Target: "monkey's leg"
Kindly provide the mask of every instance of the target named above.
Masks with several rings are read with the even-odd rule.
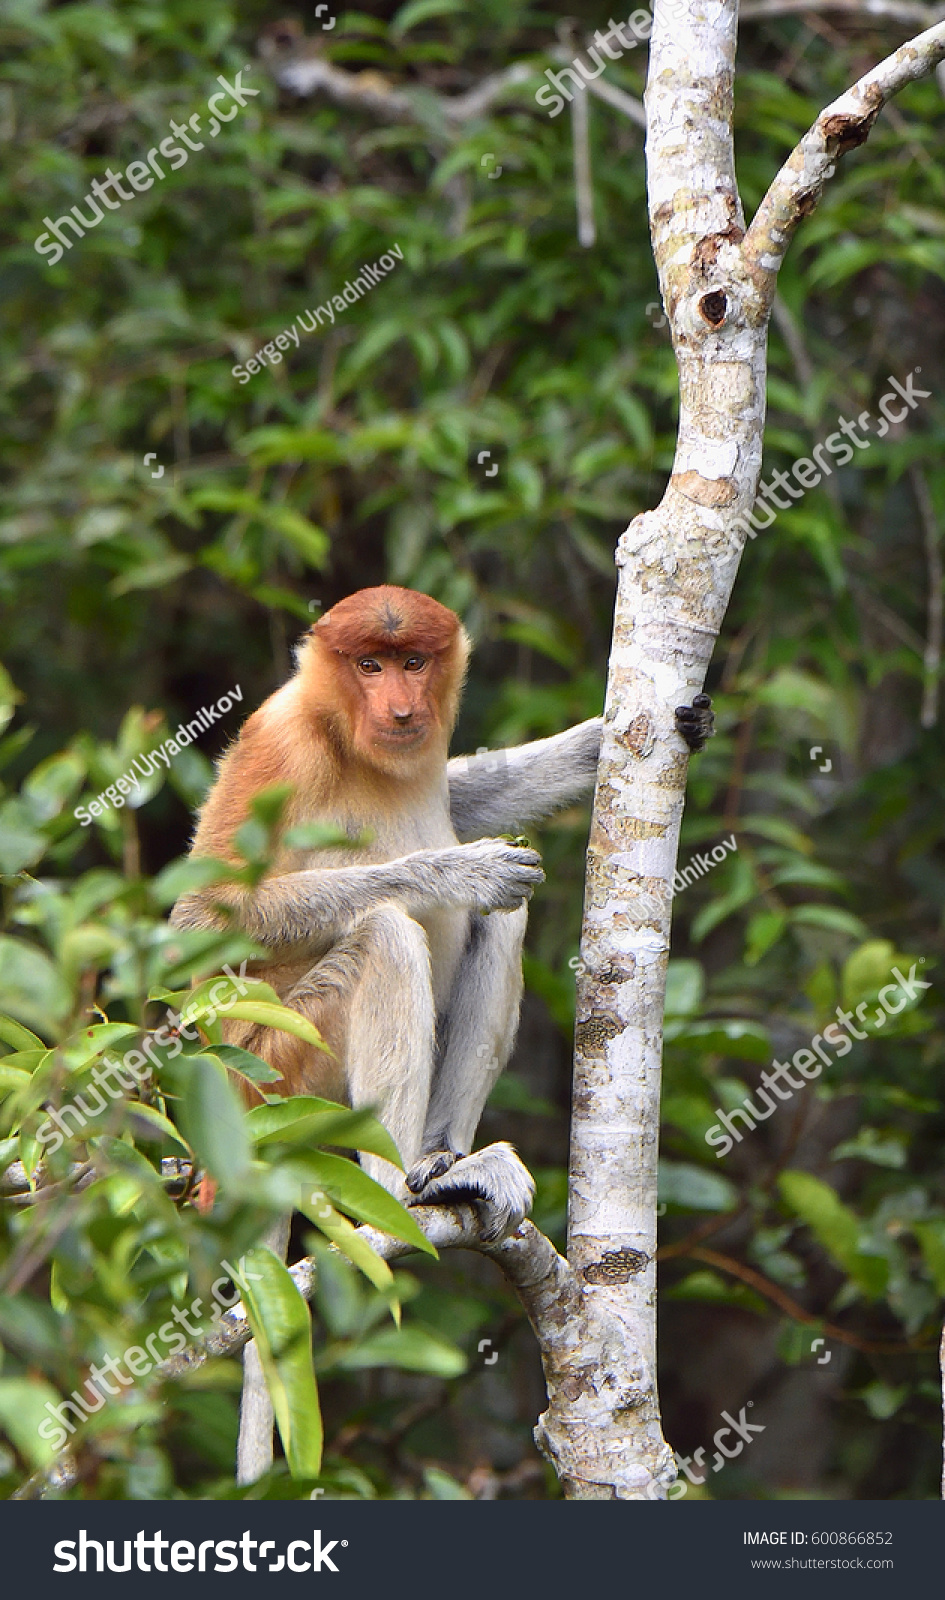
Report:
[[[316,1025],[334,1053],[334,1060],[280,1032],[260,1027],[238,1041],[283,1071],[285,1092],[326,1094],[332,1098],[345,1098],[352,1107],[371,1107],[392,1136],[407,1166],[420,1154],[432,1078],[435,1024],[429,949],[424,929],[397,906],[386,902],[367,915],[282,996],[285,1004]],[[371,1176],[400,1198],[406,1198],[402,1175],[390,1162],[362,1153],[361,1162]]]
[[[397,907],[385,905],[370,914],[285,996],[285,1002],[333,1038],[338,1038],[338,1014],[345,1014],[345,1073],[351,1106],[374,1106],[408,1164],[420,1151],[432,1077],[434,1018],[429,951],[424,930]],[[255,1482],[272,1464],[273,1411],[255,1345],[252,1341],[245,1350],[237,1471],[239,1484]],[[402,1176],[394,1166],[378,1157],[362,1155],[362,1163],[374,1178],[399,1197],[406,1198]],[[284,1218],[262,1240],[284,1260],[288,1238],[289,1218]],[[262,1035],[248,1046],[262,1050],[267,1042]]]
[[[421,1153],[433,1074],[435,1019],[429,949],[424,929],[399,908],[389,903],[365,917],[353,934],[364,953],[361,975],[348,1001],[345,1066],[348,1095],[351,1107],[372,1106],[395,1142],[408,1169]],[[402,1175],[389,1162],[362,1152],[361,1163],[371,1176],[399,1198],[406,1198]]]
[[[488,1094],[510,1057],[516,1033],[522,989],[521,951],[528,915],[524,906],[515,912],[472,917],[469,943],[462,959],[443,1023],[444,1055],[437,1069],[423,1140],[423,1157],[406,1172],[414,1203],[453,1203],[468,1198],[478,1202],[485,1238],[497,1238],[517,1226],[530,1209],[535,1183],[509,1144],[502,1141],[468,1156]]]
[[[274,1414],[256,1344],[254,1339],[245,1346],[243,1357],[243,1383],[240,1408],[240,1420],[237,1450],[237,1484],[244,1485],[255,1482],[270,1469],[273,1459],[273,1436]],[[277,1220],[262,1236],[260,1243],[269,1247],[280,1260],[285,1260],[288,1246],[290,1220],[288,1216]]]

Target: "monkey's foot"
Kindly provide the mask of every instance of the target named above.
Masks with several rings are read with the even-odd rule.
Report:
[[[530,1211],[535,1189],[534,1180],[509,1143],[497,1142],[469,1156],[456,1158],[443,1175],[430,1179],[408,1204],[412,1206],[431,1204],[453,1205],[471,1201],[476,1205],[482,1226],[482,1237],[485,1242],[496,1242],[519,1226]],[[408,1176],[408,1187],[412,1188],[416,1166]]]
[[[413,1194],[419,1194],[430,1182],[443,1176],[458,1161],[463,1159],[461,1153],[448,1148],[432,1152],[420,1158],[407,1172],[404,1180],[408,1189]]]
[[[710,697],[704,693],[695,696],[691,706],[681,706],[676,708],[675,713],[676,727],[692,752],[701,751],[709,737],[713,736],[715,719]]]

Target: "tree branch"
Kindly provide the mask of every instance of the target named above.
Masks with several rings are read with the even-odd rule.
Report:
[[[459,1248],[476,1249],[496,1262],[516,1290],[541,1349],[550,1398],[557,1385],[580,1382],[575,1374],[587,1360],[582,1346],[583,1300],[581,1289],[568,1264],[551,1243],[529,1220],[522,1223],[515,1233],[496,1244],[482,1242],[479,1217],[473,1206],[414,1207],[411,1213],[436,1250]],[[224,1312],[215,1332],[154,1368],[162,1378],[175,1378],[199,1368],[209,1359],[235,1355],[252,1341],[252,1331],[241,1300]],[[24,1482],[14,1494],[13,1499],[42,1499],[51,1486],[63,1491],[76,1481],[76,1466],[68,1448]],[[357,1231],[383,1259],[390,1261],[414,1253],[414,1246],[365,1225]],[[304,1300],[312,1300],[316,1282],[316,1260],[307,1256],[288,1269]]]
[[[945,1329],[944,1327],[939,1349],[939,1360],[941,1383],[943,1418],[943,1425],[945,1425]],[[945,1501],[945,1428],[943,1428],[943,1464],[941,1484],[941,1496]]]
[[[536,76],[537,67],[522,60],[486,77],[465,93],[454,96],[441,95],[420,85],[408,88],[394,86],[380,73],[372,71],[353,73],[337,67],[319,53],[315,45],[297,30],[278,23],[276,33],[263,34],[258,47],[278,85],[304,97],[320,91],[339,105],[361,109],[391,121],[425,123],[433,109],[437,119],[459,128],[484,115],[507,93],[519,88]]]
[[[936,724],[938,717],[939,682],[941,671],[943,639],[943,563],[939,529],[926,475],[918,464],[913,464],[910,470],[910,477],[924,532],[928,583],[927,620],[927,633],[923,656],[924,680],[920,721],[923,728],[931,728]]]
[[[596,240],[589,132],[589,106],[586,94],[575,94],[571,107],[573,154],[573,163],[579,244],[586,248],[593,246]]]
[[[930,73],[945,57],[945,22],[940,22],[904,44],[822,111],[774,179],[748,230],[743,245],[745,260],[769,295],[773,294],[774,280],[788,246],[802,219],[813,212],[841,156],[866,141],[877,115],[890,98],[911,82]]]
[[[456,132],[491,110],[498,100],[540,77],[538,65],[522,60],[482,79],[480,83],[459,96],[444,96],[424,87],[406,88],[396,86],[379,73],[371,70],[353,73],[337,67],[320,54],[317,42],[306,38],[297,26],[281,22],[261,35],[258,48],[277,84],[303,97],[322,92],[336,104],[368,112],[387,121],[428,124],[431,120]],[[647,120],[641,101],[600,78],[587,83],[586,90],[645,129]],[[575,53],[559,45],[547,52],[558,63],[571,64]],[[578,104],[579,92],[572,103]]]
[[[620,89],[608,83],[601,78],[587,84],[587,91],[620,112],[644,130],[646,126],[646,113],[642,102]]]
[[[918,3],[918,0],[748,0],[740,9],[740,20],[755,21],[795,14],[841,13],[866,23],[876,20],[886,20],[929,28],[940,18],[942,8]]]

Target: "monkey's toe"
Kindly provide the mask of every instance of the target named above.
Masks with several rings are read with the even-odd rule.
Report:
[[[692,752],[701,751],[709,737],[713,736],[715,729],[715,717],[711,707],[711,699],[707,694],[701,693],[695,696],[691,706],[676,707],[675,714],[676,727]]]
[[[535,1189],[534,1180],[509,1143],[497,1142],[472,1155],[460,1158],[441,1176],[430,1180],[409,1204],[455,1204],[475,1203],[480,1217],[483,1242],[497,1242],[518,1227],[530,1211]],[[412,1187],[413,1169],[408,1179],[408,1187]]]
[[[408,1189],[417,1195],[428,1184],[444,1175],[458,1161],[462,1159],[461,1153],[449,1149],[445,1149],[429,1153],[422,1157],[409,1169],[404,1180]]]

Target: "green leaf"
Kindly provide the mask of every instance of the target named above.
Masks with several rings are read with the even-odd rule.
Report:
[[[75,751],[65,751],[54,755],[39,763],[24,781],[21,791],[37,822],[45,822],[60,814],[66,801],[76,794],[85,776],[87,763]]]
[[[794,826],[781,817],[754,814],[741,819],[739,826],[741,832],[755,834],[797,851],[804,856],[812,854],[814,847],[811,839]]]
[[[44,834],[31,825],[28,810],[21,800],[15,797],[0,804],[0,874],[12,876],[39,862],[46,851],[49,842]]]
[[[251,1155],[245,1115],[223,1067],[209,1055],[197,1055],[181,1060],[182,1094],[179,1106],[179,1117],[185,1137],[203,1166],[224,1186],[242,1183],[249,1174]]]
[[[21,1088],[30,1081],[30,1073],[9,1064],[9,1058],[0,1060],[0,1091],[9,1091]]]
[[[751,918],[746,931],[745,963],[749,966],[755,966],[780,938],[788,924],[787,914],[779,911],[764,911]]]
[[[556,1117],[559,1109],[550,1100],[534,1095],[521,1076],[511,1072],[504,1072],[496,1081],[489,1095],[488,1103],[490,1110],[513,1111],[533,1116]]]
[[[424,1485],[432,1501],[468,1501],[473,1499],[473,1495],[450,1474],[435,1466],[424,1466],[423,1473]]]
[[[366,831],[354,838],[343,829],[332,824],[316,821],[308,821],[286,829],[282,842],[285,848],[296,850],[307,850],[327,848],[341,848],[354,849],[361,848],[372,840],[373,835],[370,831]]]
[[[150,891],[155,902],[162,907],[173,905],[180,896],[232,879],[234,875],[234,868],[227,863],[208,857],[196,857],[172,862],[151,882]]]
[[[674,958],[669,961],[667,970],[665,1012],[667,1016],[687,1016],[696,1013],[701,1005],[705,986],[704,973],[701,963],[691,958]]]
[[[43,1041],[35,1034],[12,1018],[5,1015],[0,1015],[0,1041],[10,1045],[17,1051],[28,1050],[37,1048],[45,1052],[46,1047]]]
[[[140,1039],[142,1030],[133,1024],[127,1023],[96,1024],[70,1036],[60,1048],[62,1059],[71,1072],[77,1072],[119,1043],[123,1043],[133,1037]]]
[[[767,1318],[770,1308],[763,1298],[745,1285],[731,1282],[710,1269],[700,1269],[689,1274],[665,1293],[667,1298],[699,1301],[743,1307]]]
[[[60,1022],[70,1013],[71,995],[68,986],[52,961],[43,951],[20,940],[0,934],[0,1008],[29,1025],[48,1028],[51,1022]]]
[[[456,14],[463,9],[462,0],[410,0],[399,9],[391,22],[389,31],[392,39],[400,39],[411,28],[423,21],[436,17]]]
[[[266,1247],[257,1247],[246,1253],[241,1270],[240,1292],[253,1332],[289,1468],[294,1478],[317,1477],[321,1466],[323,1430],[312,1356],[311,1320],[309,1310],[286,1266]]]
[[[248,992],[252,1000],[281,1005],[279,996],[271,986],[262,980],[245,976],[239,980],[239,987],[233,980],[221,975],[214,975],[190,989],[175,991],[158,988],[149,992],[149,1000],[164,1002],[180,1013],[181,1023],[188,1027],[195,1021],[211,1012],[231,1014],[234,1000],[243,998],[243,993]],[[218,997],[211,1001],[211,991]]]
[[[294,792],[294,786],[290,781],[272,783],[254,795],[250,802],[251,813],[269,830],[274,829],[282,820]]]
[[[260,511],[261,518],[278,532],[289,545],[294,548],[309,566],[323,567],[330,548],[330,542],[325,532],[289,506],[271,505],[267,503]]]
[[[767,1032],[759,1024],[736,1018],[686,1023],[667,1028],[667,1040],[694,1045],[704,1052],[742,1059],[767,1062],[771,1056],[771,1044]]]
[[[819,927],[834,932],[838,932],[856,939],[862,939],[868,930],[862,920],[851,913],[833,906],[814,904],[808,904],[790,909],[789,917],[791,924]]]
[[[912,1229],[919,1243],[925,1267],[939,1295],[945,1298],[945,1219],[935,1219],[930,1221],[917,1221],[912,1224]]]
[[[275,1068],[242,1047],[226,1044],[216,1044],[210,1053],[224,1064],[229,1072],[255,1085],[283,1081],[283,1075]]]
[[[887,1421],[898,1411],[910,1393],[911,1385],[907,1383],[895,1386],[877,1380],[867,1385],[859,1395],[864,1401],[871,1416],[878,1421]]]
[[[136,1123],[143,1123],[153,1130],[159,1140],[167,1139],[175,1144],[186,1154],[191,1154],[190,1149],[169,1119],[152,1106],[140,1101],[128,1101],[125,1108],[125,1120],[134,1128],[138,1138],[147,1137],[143,1130],[134,1127]]]
[[[380,1292],[390,1295],[394,1288],[395,1280],[389,1265],[377,1254],[363,1235],[323,1197],[319,1199],[307,1194],[307,1184],[302,1190],[298,1207],[318,1228],[366,1277]],[[392,1298],[391,1308],[397,1323],[400,1319],[400,1303]]]
[[[710,1101],[703,1096],[692,1094],[670,1094],[664,1097],[662,1108],[662,1117],[665,1122],[685,1132],[701,1148],[706,1133],[716,1121],[716,1113]]]
[[[247,1116],[250,1134],[259,1147],[268,1143],[309,1143],[313,1145],[332,1144],[365,1151],[382,1157],[398,1167],[403,1167],[396,1146],[385,1128],[368,1111],[355,1111],[336,1103],[311,1096],[294,1096],[267,1105],[254,1107]]]
[[[226,1014],[228,1018],[254,1022],[292,1034],[327,1054],[333,1054],[314,1026],[288,1007],[281,1004],[251,1001],[242,1001],[227,1008]]]
[[[390,1366],[406,1371],[429,1373],[442,1378],[452,1378],[461,1375],[467,1368],[466,1358],[456,1346],[439,1336],[416,1325],[398,1329],[389,1327],[361,1340],[335,1358],[334,1364],[345,1370]]]
[[[844,1007],[854,1007],[861,1001],[874,998],[879,990],[891,981],[892,967],[909,961],[905,956],[901,960],[897,957],[894,944],[887,940],[869,940],[849,955],[843,966],[841,980]],[[904,967],[907,974],[909,970],[908,964]]]
[[[854,1138],[843,1141],[831,1151],[831,1160],[854,1159],[864,1160],[877,1166],[900,1170],[906,1166],[908,1151],[908,1137],[897,1129],[884,1132],[876,1128],[866,1126],[860,1128]]]
[[[244,436],[237,445],[240,454],[253,455],[261,465],[276,464],[283,461],[297,462],[301,460],[321,461],[336,464],[344,460],[343,450],[338,438],[328,430],[301,429],[279,426],[261,427]]]
[[[60,1405],[60,1396],[53,1387],[41,1379],[12,1376],[0,1379],[0,1426],[34,1469],[44,1467],[56,1453],[52,1441],[47,1437],[56,1427],[55,1421],[46,1408]],[[47,1425],[43,1435],[38,1431],[43,1424]]]
[[[658,1198],[662,1202],[688,1210],[727,1211],[735,1209],[737,1202],[737,1192],[732,1184],[720,1174],[692,1164],[661,1160],[658,1164]]]
[[[860,1248],[862,1225],[854,1212],[844,1205],[832,1188],[811,1174],[794,1170],[781,1173],[778,1182],[783,1196],[790,1209],[806,1223],[833,1259],[869,1298],[878,1298],[885,1289],[889,1273],[888,1261],[880,1256],[868,1254]]]
[[[300,1152],[294,1159],[294,1165],[316,1184],[315,1194],[321,1191],[340,1209],[377,1228],[409,1243],[425,1253],[436,1257],[437,1253],[406,1209],[363,1170],[344,1158],[322,1152]]]

